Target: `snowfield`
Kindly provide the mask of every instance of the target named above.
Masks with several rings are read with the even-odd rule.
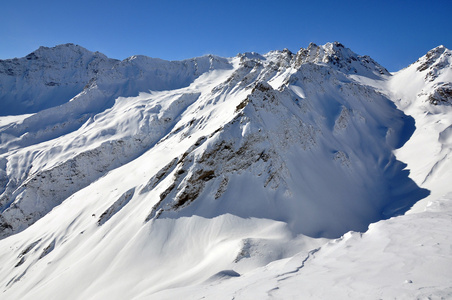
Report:
[[[71,44],[39,49],[24,58],[0,61],[0,284],[2,299],[441,299],[452,298],[452,157],[452,52],[440,45],[406,68],[392,74],[369,57],[357,55],[337,42],[319,46],[312,44],[298,52],[274,51],[265,54],[245,53],[229,59],[210,55],[174,63],[137,55],[120,62]]]

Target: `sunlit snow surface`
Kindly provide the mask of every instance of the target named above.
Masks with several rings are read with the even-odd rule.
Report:
[[[440,46],[404,70],[391,74],[368,57],[359,56],[338,43],[321,46],[311,45],[295,54],[285,50],[265,54],[247,53],[229,59],[207,56],[179,62],[168,62],[136,55],[120,63],[72,44],[41,49],[23,59],[1,61],[2,109],[0,120],[0,199],[1,206],[0,277],[1,299],[379,299],[452,298],[451,192],[452,100],[440,102],[452,81],[451,52]],[[19,101],[32,92],[36,98],[26,106],[8,106],[9,101]],[[57,96],[71,95],[49,101],[54,87]],[[35,71],[20,75],[27,66]],[[43,65],[50,70],[42,74],[38,72]],[[11,85],[13,75],[21,77]],[[78,87],[80,94],[70,94]],[[27,93],[19,89],[28,85]]]

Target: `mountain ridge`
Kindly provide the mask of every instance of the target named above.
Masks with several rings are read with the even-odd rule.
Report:
[[[107,129],[100,133],[96,133],[97,139],[91,138],[92,142],[87,143],[91,149],[86,152],[83,140],[79,136],[72,138],[71,144],[76,143],[77,147],[62,146],[69,150],[56,150],[65,148],[55,147],[55,142],[70,134],[67,129],[78,132],[85,126],[95,132],[99,126],[93,116],[100,110],[119,104],[118,99],[114,105],[111,99],[133,95],[146,90],[140,82],[144,83],[149,89],[156,82],[161,87],[171,83],[176,77],[176,88],[187,86],[186,77],[191,82],[204,73],[219,69],[232,70],[232,60],[221,59],[213,56],[207,56],[175,63],[138,56],[133,56],[120,62],[116,62],[111,69],[97,71],[98,76],[78,95],[65,104],[43,111],[50,116],[56,113],[69,125],[59,125],[60,120],[52,128],[48,137],[41,139],[45,134],[36,131],[35,136],[40,138],[34,140],[27,121],[37,118],[37,122],[45,122],[59,120],[54,118],[42,118],[39,113],[26,119],[15,127],[16,133],[7,129],[2,132],[18,136],[19,140],[11,141],[5,146],[14,147],[21,143],[29,158],[22,169],[21,173],[11,176],[0,199],[2,204],[2,226],[6,232],[24,229],[22,219],[29,219],[24,228],[40,218],[67,197],[77,190],[84,187],[98,177],[138,156],[164,136],[165,131],[177,130],[174,121],[181,112],[167,116],[161,116],[161,104],[149,111],[159,111],[158,121],[154,124],[162,128],[157,135],[146,136],[148,130],[157,131],[149,123],[137,130],[132,131],[132,140],[123,134],[111,140],[108,135],[118,135],[118,130],[126,127],[115,127],[105,124]],[[373,91],[350,84],[347,74],[357,72],[357,68],[362,71],[363,75],[372,78],[377,75],[389,75],[388,71],[382,71],[381,66],[366,57],[358,56],[338,42],[318,46],[311,43],[307,49],[302,49],[295,55],[283,50],[271,52],[265,55],[249,54],[239,55],[235,59],[236,69],[226,81],[226,85],[221,84],[214,87],[214,94],[227,94],[238,88],[243,90],[244,98],[236,106],[229,118],[233,123],[238,118],[244,119],[239,123],[258,122],[248,128],[261,127],[266,134],[257,139],[263,141],[271,141],[267,148],[272,144],[290,144],[299,139],[304,151],[311,151],[326,132],[334,131],[331,141],[339,139],[348,140],[340,132],[345,130],[357,114],[368,122],[376,116],[367,115],[365,106],[357,102],[353,106],[349,101],[354,98],[353,94],[358,94],[362,98],[379,98],[378,94],[368,95]],[[215,177],[215,170],[197,169],[198,175],[188,173],[188,177],[175,175],[174,183],[160,196],[160,201],[152,210],[158,210],[167,193],[171,193],[173,185],[177,185],[176,194],[171,194],[170,201],[164,205],[176,208],[188,204],[195,200],[204,189],[204,182]],[[265,150],[256,151],[270,159],[269,151],[275,154],[268,168],[269,176],[262,185],[266,187],[271,182],[298,173],[297,170],[288,171],[284,166],[288,158],[277,158],[276,153],[283,151],[277,145]],[[41,48],[36,51],[40,56],[45,57],[44,53],[50,52],[50,57],[71,57],[72,53],[92,53],[78,46],[69,44],[50,48]],[[316,230],[328,236],[338,236],[351,229],[364,230],[369,220],[360,225],[351,217],[345,217],[341,222],[346,223],[351,221],[350,227],[334,226],[342,229],[334,233],[327,233],[335,228]],[[347,146],[339,144],[333,147],[328,141],[322,148],[340,148],[332,151],[337,157],[343,159],[346,164],[351,165],[350,157],[357,149],[352,150]],[[367,192],[359,189],[352,193],[345,192],[342,199],[356,199],[356,204],[361,202],[353,194],[366,198],[373,199],[374,204],[384,198],[382,192],[388,188],[381,186],[376,199]],[[200,100],[201,92],[182,94],[175,103],[184,103],[182,112]],[[222,159],[230,160],[234,156],[242,157],[246,152],[239,146],[233,146],[234,142],[220,142],[223,146],[227,145],[234,150]],[[292,118],[296,125],[284,123],[266,126],[273,123],[272,118],[279,118],[278,113]],[[382,133],[382,143],[400,139],[395,136],[389,139],[392,132],[400,131],[389,126]],[[317,236],[314,229],[304,230],[310,227],[309,223],[302,225],[294,225],[294,231]],[[375,222],[384,215],[392,216],[389,212],[384,213],[376,211],[369,210],[367,218]],[[104,156],[104,152],[111,153],[113,160],[109,162],[95,163],[98,158]],[[15,160],[19,161],[24,154],[18,152],[9,159],[9,165],[13,166]],[[46,150],[26,150],[29,144],[39,148],[47,142]],[[362,153],[354,157],[363,162],[370,158],[369,154]],[[341,93],[349,94],[340,99],[335,89],[335,85],[341,85]],[[289,187],[285,193],[303,195],[303,190],[295,191]],[[319,198],[319,191],[305,195],[309,199]],[[309,190],[309,185],[315,185],[305,174],[304,181],[312,183],[305,185],[304,190]],[[325,207],[324,203],[316,208],[317,214],[322,215]],[[371,163],[380,169],[377,157],[383,155],[375,153],[375,161]],[[52,185],[51,194],[39,187]],[[284,209],[280,211],[299,211],[305,210],[297,205],[297,209]],[[28,206],[37,198],[42,200],[41,204]],[[323,174],[318,174],[317,181],[326,182]],[[387,151],[385,160],[389,162],[394,160]],[[373,175],[382,180],[387,175],[374,173]],[[166,72],[170,75],[164,77],[164,82],[157,78]],[[295,216],[287,217],[278,216],[286,220],[296,220]],[[66,114],[73,115],[73,121],[67,119]],[[278,175],[278,171],[284,170],[287,175]],[[411,122],[407,117],[403,122],[410,128],[407,122]],[[205,93],[204,97],[211,98],[213,94]],[[135,113],[144,114],[141,110],[135,108]],[[261,216],[268,217],[268,213],[261,211]],[[172,106],[179,106],[171,104],[167,109],[173,112]],[[22,138],[24,132],[28,132],[27,139]],[[218,146],[214,146],[215,151],[224,151],[228,148],[215,150]],[[391,142],[395,148],[400,142]],[[240,216],[244,213],[239,210],[235,212]],[[360,134],[358,140],[362,139],[366,134]],[[328,198],[333,196],[327,193],[323,197]],[[95,102],[102,104],[94,106],[94,112],[92,107]],[[81,116],[73,113],[77,111],[82,112]],[[228,181],[228,177],[223,177],[222,182]],[[160,208],[159,216],[166,209]],[[337,118],[333,128],[331,121]],[[270,133],[277,138],[273,142]],[[403,164],[395,169],[403,170]],[[367,176],[361,171],[361,179]],[[69,184],[60,181],[63,177]],[[208,103],[204,107],[215,107]],[[251,121],[252,115],[256,115],[256,119]],[[245,167],[250,167],[251,163],[245,163]],[[273,183],[274,187],[279,187],[279,183]],[[346,177],[339,175],[335,180]],[[315,105],[310,99],[317,99]],[[194,120],[199,119],[197,115],[193,115]],[[52,157],[53,165],[47,159]],[[247,215],[250,207],[243,212]],[[127,148],[121,146],[126,141]],[[183,168],[176,172],[186,172]],[[373,147],[378,149],[380,142]],[[47,166],[40,170],[39,165]],[[341,215],[348,216],[345,210]],[[24,131],[17,131],[21,126]],[[384,118],[379,117],[380,124]],[[112,103],[106,106],[105,101]],[[63,56],[55,53],[63,52]],[[350,187],[350,183],[342,183]],[[306,111],[312,111],[310,116]],[[48,126],[43,132],[48,132]],[[369,148],[369,153],[375,152]],[[242,164],[239,159],[236,164]],[[302,113],[296,112],[301,108]],[[375,106],[377,110],[383,108]],[[243,115],[245,111],[250,115]],[[245,138],[246,133],[240,135]],[[344,146],[350,150],[343,150]],[[316,169],[312,165],[309,169]],[[372,180],[368,179],[368,186]],[[144,129],[143,133],[136,134]],[[359,109],[352,107],[358,105]],[[306,93],[311,93],[307,98]],[[316,207],[317,203],[310,206]],[[253,109],[247,109],[252,105]],[[390,107],[384,108],[389,111]],[[325,118],[326,122],[320,121]],[[69,51],[70,55],[65,55]],[[219,133],[224,130],[224,126]],[[87,168],[87,164],[92,166]],[[281,131],[285,132],[282,136]]]
[[[367,227],[374,222],[386,230],[395,230],[389,218],[404,214],[416,203],[435,201],[446,195],[450,148],[450,106],[446,100],[429,101],[431,95],[445,95],[437,89],[451,83],[449,50],[440,47],[394,75],[367,56],[360,56],[336,42],[320,46],[312,44],[296,53],[285,50],[270,51],[266,54],[244,53],[232,58],[222,58],[210,55],[177,62],[134,56],[122,61],[110,61],[82,86],[79,94],[30,115],[0,116],[0,174],[1,234],[0,249],[2,265],[7,274],[0,282],[9,298],[61,295],[75,278],[81,279],[69,298],[123,297],[130,298],[151,295],[206,282],[222,283],[229,276],[246,283],[245,274],[252,276],[253,270],[291,258],[298,263],[297,254],[304,259],[295,270],[277,276],[287,276],[312,265],[317,252],[322,258],[332,244],[337,243],[341,253],[347,248],[348,234],[354,243],[359,243],[353,231],[366,232],[367,236],[376,237]],[[425,140],[424,125],[429,131],[429,162],[412,154]],[[43,52],[56,50],[42,47],[34,52],[37,60]],[[130,279],[121,283],[119,274],[127,274]],[[74,45],[61,45],[57,50],[68,48],[79,49]],[[417,219],[404,216],[403,220]]]

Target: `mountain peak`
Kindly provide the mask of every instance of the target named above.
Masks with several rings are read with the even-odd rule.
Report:
[[[428,68],[431,71],[435,69],[442,69],[450,66],[452,59],[452,53],[449,49],[442,45],[440,45],[427,52],[427,54],[420,58],[417,62],[420,65],[416,68],[420,72],[426,71]]]
[[[314,43],[310,43],[306,49],[302,48],[299,51],[296,56],[295,64],[297,68],[302,64],[307,63],[317,63],[329,65],[345,73],[352,74],[358,74],[373,77],[381,75],[389,75],[388,71],[368,56],[360,56],[339,42],[335,42],[331,43],[327,43],[324,45],[319,46]]]
[[[63,44],[52,47],[41,47],[22,58],[0,60],[0,79],[5,88],[0,89],[0,115],[13,115],[31,113],[59,105],[69,100],[80,92],[87,83],[103,70],[110,69],[118,60],[111,59],[99,52],[92,52],[80,46],[73,44]]]
[[[448,50],[449,50],[448,48],[443,45],[440,45],[430,50],[429,52],[434,52],[443,53]]]
[[[81,57],[97,57],[107,59],[105,55],[99,52],[94,52],[90,51],[83,47],[72,43],[65,43],[67,44],[62,44],[51,47],[40,46],[39,48],[26,56],[26,60],[35,60],[39,58],[54,60],[57,62],[74,59]]]

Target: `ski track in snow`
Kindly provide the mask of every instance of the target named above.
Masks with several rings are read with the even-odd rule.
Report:
[[[400,72],[391,74],[369,57],[357,55],[337,42],[322,46],[312,44],[296,53],[275,50],[266,54],[246,53],[227,59],[210,55],[174,63],[137,55],[120,62],[71,44],[39,49],[24,58],[0,61],[0,251],[1,299],[338,299],[443,299],[452,298],[452,226],[451,155],[452,101],[452,52],[440,45]]]

